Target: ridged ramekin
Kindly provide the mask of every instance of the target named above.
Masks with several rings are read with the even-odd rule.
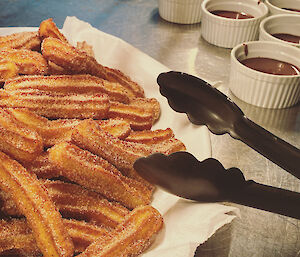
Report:
[[[248,103],[257,106],[267,108],[285,108],[294,105],[299,101],[300,95],[300,75],[276,75],[260,72],[247,67],[240,62],[241,61],[247,58],[262,57],[274,59],[290,63],[300,68],[300,49],[295,47],[280,43],[268,41],[253,41],[238,45],[231,50],[231,67],[229,83],[230,90],[235,96]],[[245,51],[245,44],[247,47],[247,51]]]
[[[300,49],[300,42],[298,43],[288,42],[277,38],[272,35],[272,34],[279,33],[285,33],[300,36],[300,15],[284,14],[279,14],[277,15],[273,15],[266,18],[260,23],[259,36],[259,40],[264,41],[271,41],[285,43],[289,45],[299,47]]]
[[[190,24],[199,23],[201,19],[201,4],[203,0],[159,0],[158,3],[159,9],[159,13],[162,18],[166,20],[174,23],[185,24]]]
[[[299,9],[300,11],[300,0],[265,0],[265,3],[269,10],[269,15],[284,14],[296,14],[300,15],[300,12],[297,12],[284,9],[282,8],[290,8]]]
[[[201,32],[203,38],[208,42],[219,47],[232,48],[238,44],[244,42],[258,39],[259,30],[258,30],[261,20],[267,16],[268,10],[265,4],[263,3],[258,4],[258,1],[254,0],[204,0],[201,7],[202,7]],[[227,10],[231,11],[244,12],[253,16],[255,18],[245,19],[231,19],[222,17],[215,15],[210,12],[216,10]]]

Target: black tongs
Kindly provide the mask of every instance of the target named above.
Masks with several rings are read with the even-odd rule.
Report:
[[[228,133],[234,138],[242,141],[255,150],[293,175],[300,180],[300,150],[269,132],[247,118],[236,104],[235,104],[225,95],[213,87],[208,83],[196,77],[184,73],[171,71],[166,73],[161,73],[158,77],[157,81],[159,85],[161,94],[166,97],[171,108],[178,112],[186,113],[190,121],[197,125],[206,125],[211,132],[215,134],[221,134]]]
[[[153,154],[147,157],[143,157],[136,160],[134,164],[135,170],[144,178],[150,182],[159,186],[165,190],[180,197],[203,202],[211,202],[228,201],[264,210],[283,215],[295,218],[300,219],[300,193],[290,191],[257,183],[252,180],[246,181],[241,171],[236,168],[231,168],[227,170],[216,160],[212,158],[207,159],[202,162],[198,161],[192,154],[185,152],[177,152],[168,156],[158,153]]]

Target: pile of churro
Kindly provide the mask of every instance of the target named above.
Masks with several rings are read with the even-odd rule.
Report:
[[[134,170],[133,165],[136,159],[157,152],[168,154],[186,149],[184,144],[176,138],[171,128],[152,130],[153,124],[160,118],[160,105],[156,99],[146,97],[143,88],[122,72],[114,68],[103,66],[95,59],[92,47],[85,42],[78,42],[76,46],[71,45],[51,18],[41,22],[38,31],[16,33],[0,37],[0,112],[0,254],[15,256],[117,256],[137,256],[149,247],[163,226],[163,217],[151,204],[155,186],[146,181]]]

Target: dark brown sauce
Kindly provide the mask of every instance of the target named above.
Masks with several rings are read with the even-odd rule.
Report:
[[[300,42],[300,36],[292,35],[293,34],[280,33],[276,33],[271,35],[277,38],[288,42],[297,43],[299,44]]]
[[[269,58],[257,57],[255,58],[251,58],[245,59],[241,61],[240,62],[246,66],[257,71],[258,71],[270,74],[279,75],[300,75],[300,69],[294,65],[289,63]]]
[[[300,12],[300,9],[288,8],[282,8],[282,9],[296,12]]]
[[[253,18],[255,17],[251,15],[243,12],[228,11],[224,10],[216,10],[212,11],[209,11],[213,14],[221,17],[233,19],[248,19]]]

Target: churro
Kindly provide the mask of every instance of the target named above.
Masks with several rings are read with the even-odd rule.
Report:
[[[13,158],[21,162],[29,162],[36,158],[43,150],[43,144],[42,139],[36,131],[31,129],[24,124],[20,124],[16,118],[12,115],[5,109],[0,108],[0,150],[11,156]]]
[[[165,129],[150,130],[136,131],[132,131],[125,140],[131,142],[141,143],[151,145],[167,140],[173,137],[174,137],[174,135],[173,131],[169,128]]]
[[[32,231],[26,222],[26,219],[22,218],[20,219],[15,218],[8,220],[0,220],[0,253],[4,253],[8,251],[15,250],[22,255],[29,256],[41,256],[41,253],[35,241]],[[83,252],[89,245],[97,239],[104,236],[106,237],[110,232],[108,229],[102,226],[97,226],[83,221],[63,219],[64,225],[73,242],[74,246],[74,252],[79,253]]]
[[[110,107],[108,113],[108,117],[111,118],[121,118],[127,121],[130,125],[133,130],[150,130],[155,120],[154,111],[150,108],[145,108],[141,105],[133,104],[125,104],[117,102],[111,102]]]
[[[99,193],[111,200],[117,201],[131,209],[143,205],[149,204],[151,200],[152,191],[147,188],[139,182],[124,176],[110,163],[100,157],[69,143],[64,142],[56,145],[49,150],[49,160],[60,169],[62,176],[83,186]]]
[[[48,37],[51,37],[56,38],[64,42],[68,43],[68,42],[65,36],[60,32],[58,28],[51,17],[41,22],[39,28],[38,32],[39,36],[42,40]]]
[[[13,108],[26,108],[38,114],[51,119],[62,118],[72,119],[73,118],[83,119],[90,118],[101,119],[107,117],[107,115],[110,103],[107,95],[103,94],[84,95],[82,94],[66,94],[36,90],[0,90],[0,107]]]
[[[10,49],[6,48],[0,50],[0,59],[5,59],[16,64],[17,65],[19,74],[36,75],[42,75],[47,73],[48,67],[48,66],[47,62],[41,54],[35,51],[28,50],[26,49]]]
[[[40,183],[36,177],[26,171],[26,169],[3,153],[0,153],[0,188],[11,196],[21,213],[26,217],[28,224],[32,230],[38,246],[44,256],[73,256],[74,248],[71,240],[65,228],[60,214],[53,203],[50,199],[44,187]]]
[[[144,92],[143,88],[119,70],[103,66],[99,63],[98,63],[96,59],[85,52],[67,43],[55,38],[47,38],[43,40],[41,47],[42,53],[47,60],[52,62],[66,70],[70,71],[74,74],[88,74],[96,76],[112,82],[116,82],[123,86],[128,92],[132,98],[139,97],[144,97]]]
[[[5,82],[7,79],[17,77],[19,73],[19,70],[16,64],[10,60],[2,59],[0,61],[0,83]]]
[[[87,94],[104,93],[108,95],[110,100],[119,102],[124,103],[129,103],[129,97],[127,92],[120,84],[107,81],[97,77],[86,74],[87,75],[63,75],[41,76],[23,76],[19,77],[6,81],[4,88],[7,90],[26,90],[30,89],[39,90],[50,92],[64,93]]]
[[[135,209],[126,217],[125,221],[121,224],[108,236],[101,237],[87,247],[85,251],[77,256],[82,257],[90,257],[94,256],[101,257],[127,257],[131,256],[132,257],[141,254],[144,250],[148,248],[155,236],[162,229],[163,223],[163,219],[157,210],[150,206],[143,206]]]
[[[38,50],[40,47],[41,41],[39,37],[38,32],[34,31],[36,32],[22,32],[10,34],[11,35],[0,36],[0,47],[1,49],[6,48],[19,49]]]
[[[72,142],[81,148],[88,150],[93,153],[107,160],[121,170],[128,169],[132,168],[134,161],[138,158],[143,157],[149,155],[153,153],[152,149],[149,146],[142,144],[124,141],[119,139],[104,131],[95,121],[91,120],[84,120],[77,125],[73,130],[72,137],[71,135]]]
[[[84,52],[71,45],[60,40],[55,38],[47,37],[49,38],[44,39],[41,46],[41,50],[43,55],[47,60],[52,62],[59,66],[78,74],[88,74],[96,76],[107,80],[107,73],[103,66],[98,63],[95,58],[88,55]]]
[[[81,186],[74,184],[57,180],[54,181],[41,179],[40,181],[46,188],[51,199],[64,218],[70,218],[78,220],[83,220],[98,225],[103,225],[107,227],[114,228],[124,221],[125,216],[129,213],[128,209],[116,202],[110,202],[101,195],[93,191],[86,189]],[[4,191],[0,191],[0,203],[1,201],[0,209],[3,214],[21,218],[23,215],[12,200],[9,194],[5,193]]]

